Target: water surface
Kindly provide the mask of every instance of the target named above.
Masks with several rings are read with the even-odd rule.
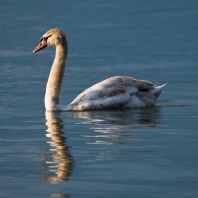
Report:
[[[94,197],[198,197],[198,191],[198,132],[198,90],[197,86],[198,67],[198,30],[197,21],[198,5],[197,1],[156,1],[150,2],[143,0],[138,2],[117,0],[94,2],[89,0],[66,2],[62,0],[58,2],[46,1],[39,2],[2,0],[0,4],[0,28],[1,32],[0,43],[0,148],[0,190],[0,197]],[[66,105],[81,92],[88,87],[111,76],[124,75],[156,82],[160,84],[168,83],[164,89],[157,103],[153,107],[122,110],[79,112],[45,112],[43,101],[47,79],[54,56],[54,48],[47,48],[32,56],[32,51],[38,44],[40,38],[47,30],[56,27],[61,28],[67,35],[69,42],[69,53],[63,89],[62,102]]]

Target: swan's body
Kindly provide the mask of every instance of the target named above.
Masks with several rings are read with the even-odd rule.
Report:
[[[77,111],[86,110],[113,109],[125,108],[142,107],[151,106],[156,101],[160,94],[164,85],[156,87],[154,83],[148,81],[142,80],[138,80],[131,77],[121,76],[117,76],[109,78],[101,82],[96,84],[89,88],[84,91],[73,100],[70,104],[66,105],[62,105],[60,100],[62,84],[63,80],[66,60],[68,52],[68,45],[66,36],[61,30],[57,29],[53,29],[46,32],[41,39],[39,44],[32,53],[34,53],[48,46],[56,46],[56,53],[53,65],[52,66],[48,80],[46,88],[45,100],[45,104],[46,110],[79,110]]]

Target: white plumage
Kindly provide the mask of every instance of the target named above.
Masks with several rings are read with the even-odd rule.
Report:
[[[101,82],[96,84],[89,88],[84,91],[79,95],[68,105],[64,107],[66,110],[88,110],[108,109],[125,108],[144,107],[153,105],[153,104],[159,96],[164,85],[156,87],[154,83],[148,81],[142,80],[138,80],[131,77],[121,76],[116,76],[107,79]]]

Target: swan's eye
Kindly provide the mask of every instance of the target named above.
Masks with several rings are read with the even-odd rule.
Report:
[[[53,35],[48,35],[50,36],[44,37],[44,39],[47,43],[48,38],[52,36]]]
[[[42,37],[40,40],[40,43],[43,39],[44,40],[47,42],[48,38],[52,36],[53,35],[50,35],[46,37]]]

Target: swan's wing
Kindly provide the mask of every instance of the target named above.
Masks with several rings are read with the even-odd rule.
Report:
[[[143,80],[138,80],[131,77],[120,76],[116,76],[107,79],[99,83],[98,83],[87,89],[80,94],[73,100],[71,104],[78,103],[80,103],[88,101],[98,100],[110,98],[116,96],[120,98],[116,101],[126,102],[126,95],[130,96],[131,95],[136,93],[140,90],[147,90],[154,89],[155,85],[155,83]],[[122,99],[123,96],[123,101]]]

